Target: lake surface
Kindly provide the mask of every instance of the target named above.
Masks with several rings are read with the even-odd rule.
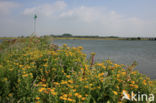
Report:
[[[64,44],[66,44],[71,47],[74,46],[83,46],[84,48],[84,50],[83,51],[88,54],[89,54],[92,52],[96,52],[96,54],[95,59],[98,61],[102,61],[108,59],[110,59],[115,62],[121,64],[131,64],[134,62],[132,61],[137,61],[138,64],[136,68],[134,68],[140,71],[140,72],[145,74],[149,76],[152,79],[156,79],[156,41],[137,41],[119,40],[55,40],[52,42],[60,46]]]

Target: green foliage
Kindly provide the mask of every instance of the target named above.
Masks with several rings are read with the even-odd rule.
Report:
[[[120,65],[107,60],[101,63],[96,63],[91,65],[86,58],[86,54],[82,52],[83,47],[68,47],[66,44],[58,48],[57,46],[50,44],[47,37],[40,38],[36,37],[31,37],[27,38],[23,38],[18,40],[14,44],[6,46],[0,53],[0,102],[5,103],[9,102],[12,103],[16,102],[21,103],[25,102],[30,103],[35,103],[33,102],[42,103],[60,103],[67,102],[96,103],[114,103],[121,102],[122,95],[123,91],[130,93],[131,91],[143,93],[150,94],[152,90],[151,82],[149,78],[142,74],[137,71],[133,71],[134,66],[135,68],[135,63],[130,66]],[[92,60],[95,53],[91,53]],[[128,103],[132,101],[125,100],[124,102]]]
[[[65,33],[61,35],[64,37],[71,37],[73,35],[69,33]]]

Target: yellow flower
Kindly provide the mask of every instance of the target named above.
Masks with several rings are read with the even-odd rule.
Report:
[[[67,94],[64,94],[63,97],[67,97]]]
[[[39,91],[40,92],[44,91],[46,89],[44,88],[40,88]]]
[[[92,52],[91,55],[94,56],[97,54],[94,52]]]
[[[112,92],[116,95],[117,95],[119,94],[115,91]]]
[[[65,81],[62,81],[61,84],[67,84],[69,82]]]
[[[77,96],[80,94],[76,93],[73,95]]]
[[[56,71],[56,68],[52,68],[52,70]]]
[[[67,100],[67,98],[63,98],[63,100]]]
[[[74,101],[70,98],[66,99],[71,102]]]
[[[24,74],[24,75],[21,76],[23,77],[28,77],[28,74]]]
[[[59,85],[59,83],[58,82],[54,82],[55,85]]]
[[[3,78],[3,81],[7,81],[8,79],[7,78]]]
[[[46,84],[42,84],[42,87],[46,87]]]
[[[63,44],[63,47],[67,47],[67,44]]]
[[[42,66],[47,67],[48,67],[48,64],[45,64]]]
[[[83,47],[81,46],[78,47],[79,50],[83,50]]]
[[[85,100],[87,98],[83,97],[82,96],[82,100]]]
[[[101,67],[104,69],[106,69],[106,66],[102,65]]]
[[[132,97],[136,94],[132,92]]]
[[[103,66],[103,63],[97,63],[99,64],[95,64],[98,66]]]
[[[117,78],[121,77],[120,76],[120,74],[117,74]]]
[[[135,81],[131,81],[132,84],[135,84]]]
[[[116,86],[117,89],[119,89],[119,86]]]
[[[71,52],[69,52],[69,55],[72,56],[74,54]]]
[[[126,73],[127,72],[122,72],[122,76],[123,74],[125,77]]]
[[[149,81],[149,84],[153,84],[153,82],[151,81]]]
[[[83,87],[88,88],[89,88],[87,85]]]
[[[54,89],[50,89],[51,92],[54,92]]]
[[[73,81],[72,80],[68,80],[69,83],[73,83]]]
[[[76,89],[73,89],[73,92],[76,92]]]
[[[72,93],[70,93],[69,92],[68,97],[72,97]]]
[[[78,50],[74,47],[72,47],[73,50]]]
[[[85,65],[85,69],[88,70],[89,65]]]
[[[75,88],[73,86],[69,85],[68,86],[68,87],[73,88]]]
[[[145,85],[147,85],[146,80],[144,80],[143,83]]]
[[[100,73],[99,75],[98,73],[98,77],[104,76],[104,73]]]
[[[57,95],[57,92],[51,92],[52,95]]]
[[[134,85],[133,87],[137,89],[138,87],[138,85]]]
[[[134,71],[133,70],[132,74],[136,74],[138,72]]]
[[[11,93],[10,92],[8,96],[11,97],[14,95]]]
[[[40,98],[41,97],[36,97],[36,100],[39,100]]]
[[[150,80],[150,78],[148,77],[145,79]]]
[[[61,96],[60,95],[60,99],[63,100],[63,97]]]
[[[78,98],[82,98],[82,96],[80,95],[77,96]]]
[[[112,61],[110,60],[106,60],[106,61],[108,64],[112,64]]]
[[[130,96],[126,90],[124,90],[123,89],[122,94],[126,94],[128,97],[129,99],[130,97]]]
[[[50,92],[46,90],[43,92],[47,94]]]
[[[23,65],[19,65],[20,69]]]
[[[88,95],[89,94],[85,94],[86,98]]]
[[[65,76],[68,78],[70,78],[70,75]]]
[[[114,64],[115,69],[116,68],[120,67],[122,66],[118,64]]]
[[[8,69],[11,71],[13,71],[13,68]]]

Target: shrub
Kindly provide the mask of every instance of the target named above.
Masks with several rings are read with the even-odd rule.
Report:
[[[20,43],[9,46],[9,51],[8,49],[0,53],[1,58],[0,59],[0,102],[2,103],[11,102],[9,103],[18,102],[22,103],[25,102],[39,102],[43,103],[50,102],[54,103],[63,102],[77,102],[92,103],[96,102],[101,103],[106,102],[115,103],[120,102],[123,95],[123,91],[130,93],[131,91],[143,93],[150,94],[152,90],[151,83],[150,79],[146,76],[138,72],[133,70],[135,63],[130,66],[116,64],[109,60],[99,63],[90,64],[86,58],[86,54],[82,52],[83,47],[69,47],[65,44],[57,49],[52,46],[47,42],[47,38],[30,37],[30,38],[19,39]],[[125,100],[121,102],[129,102],[131,101]],[[96,54],[92,53],[91,55],[92,57]]]

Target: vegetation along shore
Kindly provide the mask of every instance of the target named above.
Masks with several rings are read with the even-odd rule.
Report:
[[[156,37],[125,37],[111,36],[72,36],[74,35],[67,33],[65,33],[61,35],[49,35],[52,37],[56,39],[69,39],[76,40],[74,39],[85,40],[156,40]]]
[[[146,97],[140,100],[140,103],[146,103],[152,100],[151,94],[156,94],[156,81],[155,81],[133,69],[136,65],[135,62],[128,66],[121,64],[116,64],[110,60],[106,60],[102,62],[98,62],[94,61],[95,53],[90,53],[90,59],[87,59],[86,54],[82,53],[83,47],[68,47],[65,43],[63,46],[59,47],[51,43],[51,38],[47,37],[39,37],[31,36],[33,37],[22,38],[18,38],[8,41],[2,41],[0,45],[0,102],[3,103],[65,103],[114,103],[134,103],[136,102],[125,99],[122,101],[123,93],[125,93],[130,97],[131,92],[136,93],[143,94],[147,94],[149,98],[148,97],[146,101]],[[150,103],[155,103],[155,100]]]
[[[149,40],[156,41],[156,37],[125,37],[111,36],[87,36],[89,35],[83,36],[79,36],[81,35],[77,36],[73,35],[69,33],[65,33],[61,35],[52,35],[54,34],[50,35],[46,35],[46,37],[52,37],[54,39],[64,39],[77,40],[75,39],[82,40]],[[10,40],[18,38],[24,38],[24,36],[19,36],[21,37],[0,37],[0,40]]]

